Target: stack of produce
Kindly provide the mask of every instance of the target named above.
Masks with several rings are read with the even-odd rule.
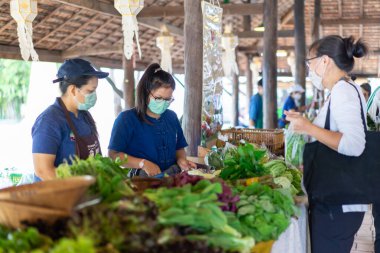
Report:
[[[285,195],[283,189],[274,189],[257,183],[247,186],[231,181],[226,182],[219,178],[207,180],[200,176],[192,176],[185,172],[174,177],[164,179],[161,185],[155,184],[156,189],[148,189],[141,195],[132,190],[131,183],[127,178],[127,171],[120,167],[122,161],[114,162],[107,158],[96,156],[84,161],[76,160],[73,165],[63,165],[58,168],[57,175],[62,178],[80,175],[92,175],[98,180],[89,190],[89,195],[101,197],[101,203],[78,210],[71,218],[59,220],[54,224],[47,224],[42,221],[37,222],[22,230],[0,229],[0,252],[66,253],[75,252],[91,253],[146,252],[213,252],[250,252],[256,242],[275,240],[289,226],[291,217],[296,214],[296,208],[290,195]],[[267,164],[266,152],[253,149],[249,145],[227,152],[226,157],[230,159],[230,170],[242,170],[246,177],[257,175],[270,174],[275,178],[285,177],[279,163]],[[224,174],[227,178],[240,178],[235,171]],[[233,159],[240,159],[233,163]],[[248,166],[254,166],[253,170]]]
[[[224,158],[224,167],[220,173],[220,177],[225,180],[231,180],[246,179],[260,177],[264,180],[261,182],[271,185],[270,181],[273,181],[274,184],[282,188],[289,189],[293,195],[302,194],[301,184],[302,174],[298,169],[286,164],[284,160],[279,158],[271,160],[269,159],[269,155],[267,150],[255,148],[255,146],[251,144],[245,144],[235,148],[230,148],[227,152]],[[273,179],[267,177],[271,176]]]

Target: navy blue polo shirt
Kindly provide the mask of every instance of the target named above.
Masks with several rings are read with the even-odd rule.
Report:
[[[295,110],[297,110],[297,107],[294,99],[290,96],[289,95],[285,102],[283,107],[282,116],[282,120],[279,121],[279,126],[280,128],[284,128],[286,124],[285,125],[286,114],[285,116],[284,111]]]
[[[65,117],[64,111],[56,98],[55,103],[47,108],[45,111],[38,116],[32,128],[32,136],[33,140],[32,149],[32,153],[39,153],[56,155],[54,166],[57,167],[66,160],[71,165],[71,157],[74,157],[75,153],[75,139]],[[78,118],[71,112],[69,112],[70,116],[77,131],[80,136],[87,136],[91,134],[92,128],[90,123],[86,120],[84,111],[78,111]],[[40,181],[37,176],[34,181]]]
[[[258,93],[256,95],[252,96],[250,100],[249,115],[249,119],[253,120],[255,123],[255,128],[262,129],[263,127],[263,100],[262,96]]]
[[[138,118],[136,109],[132,109],[120,113],[114,123],[110,140],[109,149],[139,158],[148,160],[158,165],[162,171],[164,171],[176,163],[176,151],[186,147],[187,145],[180,123],[174,111],[166,110],[159,119],[152,118],[146,115],[147,119],[152,125],[142,121]]]

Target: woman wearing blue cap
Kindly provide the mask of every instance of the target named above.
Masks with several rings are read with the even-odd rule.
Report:
[[[108,73],[98,71],[92,66],[90,62],[78,58],[66,60],[59,69],[57,75],[58,79],[54,80],[53,83],[59,82],[59,87],[63,95],[57,98],[54,104],[50,106],[41,114],[37,118],[32,129],[32,134],[33,142],[32,149],[35,173],[34,181],[47,180],[55,178],[55,168],[66,161],[70,164],[74,155],[81,159],[85,159],[92,155],[101,153],[97,130],[93,119],[88,110],[95,105],[97,99],[96,92],[99,78],[106,78]]]
[[[124,166],[130,168],[135,168],[131,172],[130,176],[156,176],[163,173],[172,174],[178,173],[182,170],[196,167],[196,165],[186,159],[186,154],[184,149],[187,145],[181,126],[176,114],[168,108],[173,101],[173,92],[175,88],[175,82],[171,74],[162,70],[158,64],[151,64],[147,69],[139,82],[137,89],[137,103],[136,108],[123,112],[116,119],[113,127],[109,147],[109,156],[115,159],[119,157],[123,160],[125,155],[128,155],[128,162]]]

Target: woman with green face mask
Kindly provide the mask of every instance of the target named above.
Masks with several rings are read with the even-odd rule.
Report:
[[[90,62],[78,58],[65,61],[58,70],[57,79],[52,83],[58,83],[63,96],[57,98],[54,104],[48,107],[37,119],[32,129],[33,147],[32,149],[35,172],[34,181],[47,180],[55,178],[55,168],[65,161],[70,163],[75,155],[81,159],[85,159],[92,155],[101,153],[100,148],[97,131],[94,120],[88,110],[95,105],[97,98],[96,91],[98,84],[98,79],[107,77],[108,73],[98,71],[91,66]]]
[[[197,167],[196,165],[186,159],[186,154],[184,149],[187,145],[178,119],[176,114],[168,108],[173,101],[173,92],[175,88],[175,82],[171,74],[162,70],[158,64],[151,64],[146,70],[138,84],[137,89],[137,103],[135,108],[122,112],[115,121],[112,131],[109,147],[109,156],[114,159],[118,157],[123,160],[126,154],[128,157],[128,161],[124,166],[128,168],[134,168],[131,172],[130,176],[161,176],[165,173],[170,174],[175,174],[188,169]]]

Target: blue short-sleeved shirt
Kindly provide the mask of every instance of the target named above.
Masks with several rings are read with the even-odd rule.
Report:
[[[39,153],[56,155],[54,166],[57,167],[66,160],[71,165],[71,159],[75,154],[75,138],[69,126],[65,117],[64,111],[57,99],[54,104],[50,106],[42,113],[38,116],[32,128],[32,137],[33,141],[32,148],[32,153]],[[89,136],[92,132],[92,128],[91,123],[86,120],[85,113],[84,111],[78,111],[78,118],[71,112],[69,112],[70,116],[77,131],[80,136]],[[39,181],[39,177],[35,177],[35,181]]]
[[[258,92],[256,95],[252,96],[250,102],[249,115],[249,119],[253,120],[255,123],[255,128],[263,128],[263,101],[262,97]]]
[[[297,107],[294,99],[290,96],[289,95],[285,102],[283,107],[282,114],[282,120],[279,121],[279,127],[284,128],[286,124],[285,125],[286,114],[285,116],[284,111],[295,110],[297,110]]]
[[[162,171],[164,171],[176,163],[176,151],[186,147],[187,145],[180,123],[174,111],[166,110],[159,119],[155,119],[146,115],[148,121],[152,123],[151,125],[138,119],[136,108],[123,112],[118,116],[114,123],[110,140],[109,149],[139,158],[148,160],[158,165]]]

